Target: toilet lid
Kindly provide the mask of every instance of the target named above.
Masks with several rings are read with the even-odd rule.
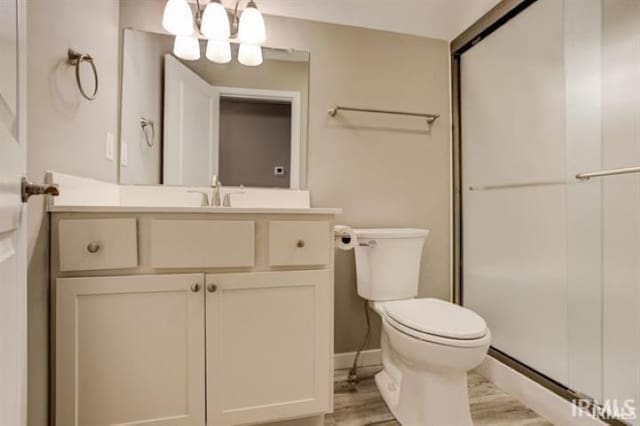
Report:
[[[425,333],[452,339],[476,339],[487,335],[487,327],[485,321],[478,315],[472,311],[461,306],[433,298],[420,298],[385,302],[384,307],[386,314],[403,326]]]

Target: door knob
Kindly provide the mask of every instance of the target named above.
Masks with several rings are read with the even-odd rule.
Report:
[[[296,244],[296,245],[298,248],[302,248],[305,247],[305,241],[303,240],[298,240]]]
[[[216,291],[217,291],[217,286],[214,284],[210,284],[207,286],[207,290],[212,293]]]
[[[193,283],[190,288],[192,292],[196,293],[199,292],[200,288],[200,284],[198,283]]]
[[[59,191],[58,186],[54,184],[35,184],[29,181],[27,178],[23,177],[21,183],[21,198],[23,203],[27,202],[30,197],[34,195],[44,195],[59,196]]]

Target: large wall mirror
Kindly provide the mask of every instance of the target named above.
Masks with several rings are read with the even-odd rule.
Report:
[[[309,74],[309,52],[263,47],[263,64],[249,68],[233,60],[225,65],[209,61],[204,54],[199,60],[189,61],[180,59],[172,54],[174,37],[163,34],[125,29],[122,49],[121,148],[120,184],[208,186],[215,174],[225,186],[301,188],[306,147]],[[205,51],[204,40],[200,50]],[[237,51],[231,56],[237,59]]]

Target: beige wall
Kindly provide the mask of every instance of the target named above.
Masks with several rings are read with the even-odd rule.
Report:
[[[28,175],[34,181],[41,182],[47,169],[115,182],[117,178],[117,163],[105,160],[105,132],[117,133],[118,91],[118,3],[112,0],[28,0],[27,5],[28,79],[27,83]],[[48,223],[45,216],[42,197],[35,197],[29,204],[28,232],[29,237],[28,302],[29,373],[28,418],[29,425],[47,425],[47,383],[48,359],[47,355],[48,299]],[[68,47],[92,54],[98,67],[100,78],[100,89],[96,101],[90,102],[81,97],[76,86],[73,69],[64,64]]]
[[[308,50],[311,54],[307,183],[312,195],[312,205],[343,207],[344,213],[337,221],[355,226],[409,226],[429,228],[431,232],[423,259],[420,294],[448,299],[450,294],[450,141],[448,42],[385,32],[283,18],[266,17],[270,45]],[[28,6],[28,67],[29,175],[39,181],[46,169],[111,181],[117,179],[117,163],[104,160],[104,138],[107,131],[116,133],[118,109],[118,3],[111,0],[56,0],[30,0]],[[46,425],[47,247],[47,228],[42,205],[35,201],[30,206],[30,237],[32,252],[29,272],[30,392],[30,425]],[[336,353],[354,350],[362,336],[364,325],[360,300],[355,293],[355,273],[352,253],[338,252],[336,259]],[[64,56],[69,45],[92,53],[96,58],[101,77],[100,94],[95,102],[83,101],[78,95],[70,69],[64,65]],[[163,0],[121,0],[121,26],[154,31],[160,31]],[[326,114],[328,107],[337,104],[432,112],[442,114],[429,133],[422,119],[341,113],[334,120]],[[378,346],[377,337],[372,339],[371,346]]]
[[[287,103],[255,101],[243,99],[224,98],[220,100],[219,153],[221,160],[219,164],[219,177],[227,186],[254,186],[290,188],[292,105]],[[279,166],[283,167],[283,173],[279,175],[274,174],[274,168]]]
[[[450,299],[450,137],[448,43],[444,41],[352,27],[277,17],[266,17],[269,45],[310,51],[309,127],[307,181],[313,205],[342,207],[344,212],[337,222],[359,227],[402,226],[423,227],[432,230],[425,247],[422,266],[420,295]],[[354,258],[352,252],[338,252],[336,257],[335,352],[354,351],[365,331],[361,302],[356,293]],[[120,26],[159,32],[163,0],[122,0]],[[333,119],[327,116],[326,110],[334,104],[438,113],[442,116],[428,133],[422,119],[344,113]],[[379,347],[377,334],[371,339],[370,346]]]

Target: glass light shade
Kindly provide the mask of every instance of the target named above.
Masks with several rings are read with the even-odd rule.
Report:
[[[209,40],[207,43],[206,53],[206,57],[210,60],[216,63],[223,64],[228,63],[232,60],[231,53],[231,49],[229,41],[223,41]]]
[[[223,5],[217,1],[213,1],[206,6],[203,15],[201,27],[201,32],[210,40],[222,41],[227,40],[230,36],[230,29],[229,18]]]
[[[175,40],[174,45],[173,53],[178,57],[185,60],[198,60],[200,57],[200,47],[198,38],[190,36],[176,36]]]
[[[165,6],[162,22],[162,26],[170,33],[177,35],[186,36],[192,35],[194,30],[193,25],[193,15],[191,9],[186,0],[168,0]]]
[[[242,65],[249,66],[257,66],[261,65],[263,61],[262,50],[260,45],[254,44],[248,44],[244,43],[240,45],[238,53],[238,60]]]
[[[245,8],[240,17],[238,33],[238,38],[240,42],[255,45],[263,43],[266,39],[266,33],[265,26],[262,14],[257,8],[255,4],[252,0],[246,8]]]

